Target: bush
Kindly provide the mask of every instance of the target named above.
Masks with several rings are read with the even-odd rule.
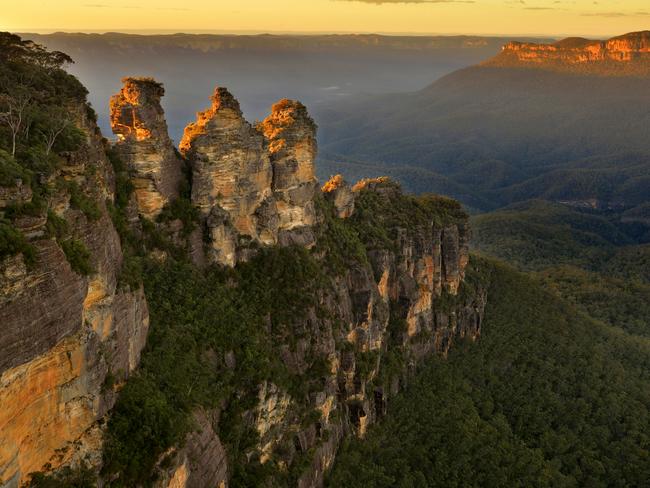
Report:
[[[0,260],[10,256],[13,256],[22,253],[25,261],[28,265],[34,264],[36,257],[36,250],[26,239],[23,234],[10,223],[0,219]]]
[[[90,253],[86,247],[82,242],[75,239],[70,238],[59,242],[59,243],[72,269],[77,273],[84,276],[92,274],[93,270],[90,260]]]

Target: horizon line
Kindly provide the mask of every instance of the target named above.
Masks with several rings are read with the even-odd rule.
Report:
[[[299,31],[248,29],[237,30],[221,29],[94,29],[88,30],[49,28],[20,28],[6,30],[20,34],[35,34],[42,35],[65,34],[75,34],[96,35],[117,34],[151,36],[194,35],[220,35],[261,36],[265,35],[304,36],[345,35],[373,35],[389,37],[478,37],[501,38],[515,38],[528,37],[556,39],[570,37],[583,37],[589,39],[609,38],[621,35],[622,33],[595,35],[568,34],[564,33],[559,34],[541,33],[515,33],[511,34],[495,33],[478,33],[456,32],[445,33],[433,32],[369,31]]]

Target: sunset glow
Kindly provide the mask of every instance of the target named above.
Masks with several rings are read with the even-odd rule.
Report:
[[[42,0],[24,0],[3,5],[0,29],[14,31],[80,31],[84,32],[127,31],[148,33],[189,32],[364,32],[430,34],[525,34],[607,36],[624,32],[646,29],[650,23],[650,7],[647,0],[607,0],[596,2],[592,0],[314,0],[232,0],[180,2],[176,0],[140,0],[136,3],[124,0],[61,0],[54,2]]]

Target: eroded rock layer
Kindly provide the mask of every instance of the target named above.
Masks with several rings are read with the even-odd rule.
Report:
[[[273,106],[271,115],[255,128],[244,120],[237,100],[224,88],[216,88],[211,104],[186,130],[180,149],[191,169],[191,202],[177,193],[184,163],[171,146],[160,102],[163,87],[152,80],[127,78],[122,91],[111,100],[111,120],[118,139],[115,148],[126,164],[135,194],[125,195],[114,225],[107,206],[116,201],[115,176],[95,125],[80,106],[77,125],[88,136],[78,150],[66,153],[49,189],[46,214],[22,216],[14,222],[38,254],[32,264],[20,253],[0,261],[0,322],[5,324],[0,344],[0,478],[0,488],[17,487],[29,478],[29,473],[88,461],[98,474],[102,462],[103,422],[130,373],[138,366],[149,328],[148,306],[142,288],[119,283],[125,254],[152,267],[176,259],[198,276],[202,272],[188,264],[200,260],[232,267],[243,261],[264,255],[259,246],[298,246],[279,249],[292,259],[272,263],[302,263],[296,275],[309,271],[309,281],[301,284],[310,296],[292,290],[293,278],[271,284],[300,302],[289,318],[252,310],[244,317],[268,332],[263,345],[253,344],[244,354],[256,354],[254,347],[269,348],[277,363],[268,378],[238,385],[217,401],[192,406],[191,430],[183,440],[154,454],[156,487],[166,488],[224,487],[251,462],[270,468],[272,482],[306,488],[321,487],[342,440],[349,435],[362,436],[385,412],[387,400],[402,388],[414,367],[428,355],[446,353],[457,337],[479,337],[486,296],[480,283],[467,284],[469,228],[460,204],[441,197],[414,197],[402,194],[398,185],[387,178],[365,179],[352,187],[336,175],[319,191],[314,173],[316,126],[301,103],[284,99]],[[202,351],[200,363],[237,376],[241,350],[222,351],[220,342]],[[220,419],[238,397],[247,397],[231,420],[251,435],[244,456],[233,457],[233,441]],[[33,195],[18,184],[0,192],[0,208],[16,202],[29,202]],[[285,369],[302,387],[294,388],[279,372]],[[124,473],[114,472],[100,483],[120,482]],[[80,249],[87,250],[88,265],[79,269]],[[229,271],[229,286],[236,287],[237,269]],[[55,231],[63,220],[69,228],[69,236]],[[139,222],[138,215],[155,222]]]
[[[187,126],[180,147],[182,153],[191,161],[192,173],[192,201],[200,210],[207,223],[211,244],[210,253],[213,261],[232,266],[237,262],[238,235],[246,236],[265,245],[271,245],[277,243],[278,222],[275,201],[271,187],[273,174],[269,156],[264,146],[264,137],[244,119],[237,100],[224,88],[217,88],[212,98],[212,107],[198,114],[196,122]]]
[[[322,385],[310,390],[307,402],[271,379],[258,385],[254,406],[241,414],[241,420],[255,431],[257,440],[246,456],[279,467],[280,472],[292,472],[297,464],[301,466],[294,483],[286,485],[277,479],[278,486],[322,487],[326,471],[332,466],[340,443],[348,435],[364,436],[369,426],[384,416],[388,399],[399,391],[408,379],[411,369],[432,354],[445,354],[458,338],[476,339],[480,335],[486,296],[480,285],[469,289],[465,283],[469,257],[467,219],[457,206],[444,199],[427,201],[411,200],[388,178],[361,181],[346,197],[344,208],[355,207],[364,215],[371,210],[388,212],[377,218],[389,221],[386,225],[379,224],[391,242],[364,241],[368,259],[350,261],[346,269],[332,274],[325,285],[317,290],[314,302],[306,305],[305,317],[294,324],[285,339],[277,339],[273,347],[288,369],[302,377],[305,383]],[[163,475],[163,487],[180,486],[191,488],[201,486],[190,481],[193,472],[204,472],[214,461],[218,466],[225,462],[221,455],[207,456],[190,468],[181,448],[175,456],[176,461]],[[455,217],[441,218],[444,212],[421,215],[410,222],[396,218],[403,211],[410,212],[428,206],[431,210],[448,206]],[[345,218],[353,226],[360,225],[363,217],[351,211]],[[235,366],[239,352],[226,353],[226,363]],[[343,182],[337,181],[326,188],[328,198]],[[325,359],[326,369],[314,374],[315,364]],[[226,487],[229,479],[211,476],[210,483],[223,482]],[[331,199],[333,218],[338,219],[340,210]],[[174,484],[179,478],[188,479],[183,485]],[[317,216],[319,221],[330,219],[325,214]],[[328,258],[325,254],[322,265],[327,266]],[[206,428],[207,433],[218,431]]]
[[[124,78],[122,90],[112,97],[110,103],[110,116],[111,126],[118,139],[115,147],[123,161],[128,165],[135,191],[139,211],[142,216],[152,219],[158,215],[166,203],[178,196],[179,187],[182,177],[182,161],[177,155],[169,134],[160,101],[165,92],[162,85],[149,78]]]

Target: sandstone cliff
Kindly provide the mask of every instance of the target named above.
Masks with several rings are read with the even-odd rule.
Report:
[[[210,256],[212,261],[233,266],[237,261],[239,235],[243,235],[263,244],[272,245],[277,243],[278,225],[276,205],[271,186],[273,175],[271,164],[262,135],[244,119],[237,100],[224,88],[217,88],[213,95],[211,108],[199,113],[197,122],[187,126],[180,146],[181,152],[191,161],[192,175],[192,201],[200,210],[210,234]]]
[[[487,66],[502,67],[521,67],[552,70],[557,71],[584,74],[592,74],[606,76],[647,76],[650,72],[650,31],[642,31],[628,34],[603,41],[597,41],[580,38],[568,38],[552,44],[540,44],[516,42],[511,42],[505,45],[499,55],[483,64]]]
[[[283,365],[309,387],[309,396],[303,396],[288,388],[280,378],[267,380],[257,385],[249,399],[253,406],[242,412],[232,414],[231,399],[210,414],[217,417],[227,415],[227,423],[242,423],[251,427],[257,440],[247,448],[242,459],[233,445],[227,457],[221,448],[190,467],[184,449],[173,450],[173,466],[162,471],[162,486],[227,486],[233,474],[248,470],[257,462],[265,467],[279,486],[322,487],[325,474],[334,461],[339,444],[348,435],[363,436],[370,425],[382,418],[389,398],[397,393],[408,380],[410,370],[431,354],[445,354],[458,338],[476,339],[480,334],[486,296],[480,282],[473,277],[467,282],[469,231],[466,218],[455,202],[437,198],[416,199],[402,194],[397,184],[386,178],[361,181],[352,190],[337,179],[326,186],[328,202],[318,197],[315,253],[321,256],[317,265],[329,271],[311,281],[325,280],[323,284],[309,287],[314,300],[304,301],[303,310],[287,328],[279,328],[273,315],[268,318],[274,350]],[[360,229],[367,224],[372,230],[361,232],[361,240],[366,250],[363,256],[351,257],[340,242],[332,240],[343,228]],[[202,432],[216,445],[221,445],[219,427],[212,427]],[[226,363],[232,367],[245,359],[240,351],[226,353]],[[346,188],[343,206],[337,207],[332,193],[341,188]],[[334,255],[342,256],[346,264],[343,268],[330,268]],[[219,472],[205,473],[212,462],[222,467]],[[223,420],[211,425],[223,427]]]
[[[76,150],[61,154],[61,166],[47,181],[47,205],[35,213],[18,215],[12,223],[24,234],[35,251],[32,264],[23,253],[0,260],[0,321],[3,325],[0,343],[0,487],[17,487],[28,479],[29,473],[68,463],[74,464],[87,456],[96,465],[101,447],[101,434],[97,424],[113,406],[115,399],[112,383],[123,382],[136,367],[146,340],[149,319],[146,301],[142,289],[128,290],[118,288],[118,277],[123,259],[120,241],[109,216],[105,202],[114,198],[114,175],[94,121],[88,118],[85,105],[74,107],[74,123],[84,134],[84,140]],[[87,276],[72,267],[70,261],[75,255],[63,252],[72,241],[88,252],[89,272]],[[64,236],[51,231],[56,221],[67,229]],[[23,205],[31,204],[31,193],[24,195]],[[8,205],[1,204],[0,212],[7,210]]]
[[[314,173],[316,126],[301,103],[282,99],[256,128],[244,120],[237,100],[224,88],[216,88],[210,105],[186,131],[177,156],[168,135],[160,102],[163,86],[150,79],[126,78],[122,91],[111,100],[111,120],[119,141],[107,148],[84,104],[75,107],[75,124],[84,138],[74,150],[62,151],[54,173],[40,179],[47,204],[35,211],[15,211],[41,194],[42,187],[27,188],[19,178],[0,190],[1,210],[11,207],[11,224],[27,241],[23,250],[0,259],[0,319],[5,325],[0,340],[0,444],[0,486],[13,488],[28,480],[29,473],[88,462],[103,486],[224,487],[247,479],[280,486],[320,487],[344,436],[364,435],[369,425],[383,417],[387,400],[398,392],[418,363],[431,354],[445,354],[457,338],[476,339],[480,334],[486,292],[469,263],[467,217],[458,203],[439,197],[404,196],[397,184],[386,178],[363,180],[352,187],[336,176],[319,191]],[[152,317],[152,333],[137,376],[129,375],[138,367]],[[204,252],[212,267],[196,266]],[[193,174],[186,182],[182,169],[186,163]],[[191,189],[189,196],[179,192],[179,184]]]
[[[310,246],[314,238],[310,228],[315,223],[315,211],[313,199],[317,186],[314,170],[314,163],[316,155],[316,125],[308,115],[306,107],[300,103],[285,99],[273,105],[271,114],[259,125],[268,143],[268,149],[273,167],[273,191],[277,201],[279,219],[280,243],[295,243]]]
[[[112,128],[118,139],[116,148],[123,161],[128,165],[140,214],[150,220],[158,215],[166,203],[177,197],[182,177],[182,161],[177,155],[168,133],[163,111],[159,101],[164,94],[163,86],[148,78],[124,78],[122,90],[112,97],[110,103],[110,118]]]

